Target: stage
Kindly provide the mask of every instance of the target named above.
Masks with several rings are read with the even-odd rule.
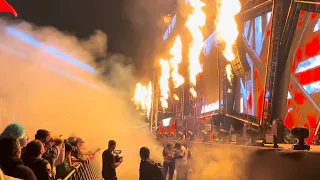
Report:
[[[320,178],[320,146],[311,146],[311,151],[296,151],[289,148],[293,145],[285,144],[279,144],[280,148],[264,147],[260,147],[226,144],[219,144],[195,142],[186,142],[193,154],[193,158],[190,162],[195,169],[194,175],[192,179],[211,180],[213,179],[248,180],[284,180],[288,179],[293,180],[300,180],[305,179],[311,180]],[[162,144],[169,142],[174,143],[178,141],[170,140],[158,140]]]

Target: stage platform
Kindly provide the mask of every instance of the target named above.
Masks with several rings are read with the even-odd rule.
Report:
[[[197,171],[198,174],[191,179],[196,179],[196,177],[200,180],[212,179],[207,177],[209,175],[204,175],[203,171],[207,172],[204,174],[212,173],[212,175],[216,174],[221,180],[320,180],[320,146],[311,146],[311,151],[302,151],[292,150],[290,144],[279,144],[280,148],[272,148],[272,145],[266,145],[266,147],[247,146],[231,144],[223,144],[209,143],[186,141],[182,141],[182,143],[187,143],[194,155],[194,159],[192,164],[196,166]],[[163,139],[158,141],[162,144],[169,142],[175,143],[179,141],[173,140],[165,140]],[[219,177],[222,175],[226,175],[228,176]],[[215,163],[211,164],[213,160]]]

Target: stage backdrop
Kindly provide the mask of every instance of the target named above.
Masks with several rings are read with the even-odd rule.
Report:
[[[303,126],[309,128],[314,134],[320,115],[319,105],[320,103],[320,14],[303,11],[300,11],[300,14],[293,40],[288,58],[288,61],[293,63],[288,63],[287,68],[291,69],[289,87],[287,105],[288,112],[284,123],[286,127],[291,128],[295,126]]]
[[[271,18],[271,11],[261,16],[259,16],[245,22],[243,31],[242,35],[244,40],[244,46],[246,54],[246,59],[249,65],[251,70],[245,75],[240,78],[240,82],[236,84],[241,87],[236,89],[240,90],[240,96],[237,100],[241,107],[238,109],[239,113],[242,113],[260,117],[262,116],[263,106],[264,93],[265,89],[265,80],[268,48],[270,36]]]

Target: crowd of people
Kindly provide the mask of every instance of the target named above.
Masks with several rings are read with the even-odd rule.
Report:
[[[68,175],[73,169],[87,162],[94,157],[94,153],[86,151],[83,140],[79,137],[70,137],[66,139],[62,139],[62,135],[58,137],[51,134],[50,131],[43,129],[38,130],[35,135],[34,140],[30,140],[26,135],[24,127],[19,124],[14,123],[7,126],[1,134],[0,137],[0,169],[6,178],[15,178],[27,180],[47,180],[62,179]]]
[[[39,129],[34,136],[34,140],[30,140],[26,135],[24,127],[19,124],[14,123],[7,126],[0,135],[0,177],[4,176],[8,179],[41,180],[48,180],[63,179],[72,171],[77,167],[80,166],[94,158],[95,153],[88,151],[84,148],[84,141],[79,137],[70,137],[63,140],[62,135],[58,136],[52,135],[50,131],[43,129]],[[179,143],[173,144],[169,143],[164,147],[162,155],[164,160],[162,165],[150,159],[150,150],[146,147],[142,147],[139,154],[141,159],[139,173],[139,180],[163,180],[165,179],[172,180],[176,171],[176,180],[187,180],[188,173],[190,169],[188,166],[188,161],[191,157],[190,152],[186,146]],[[108,149],[103,152],[102,156],[103,162],[102,175],[105,180],[117,180],[116,169],[122,164],[123,159],[116,150],[116,142],[113,140],[109,140]]]
[[[162,153],[164,161],[163,162],[163,166],[159,163],[157,163],[150,158],[150,149],[146,147],[140,148],[140,157],[141,159],[139,171],[139,180],[166,180],[164,179],[172,180],[175,172],[176,172],[176,180],[187,180],[189,172],[191,172],[191,168],[189,167],[188,160],[192,157],[191,153],[188,148],[185,144],[176,143],[175,145],[168,143],[164,148]],[[116,143],[114,140],[110,140],[108,145],[108,149],[104,151],[102,156],[103,162],[103,166],[102,175],[105,180],[117,180],[116,168],[120,166],[123,160],[116,152],[115,154]]]

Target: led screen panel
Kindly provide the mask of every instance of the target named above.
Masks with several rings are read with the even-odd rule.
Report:
[[[209,107],[209,105],[218,102],[219,96],[218,90],[219,84],[218,86],[219,81],[218,76],[219,78],[218,71],[218,58],[217,53],[218,55],[217,42],[216,33],[211,33],[213,34],[209,35],[205,41],[205,45],[203,51],[204,54],[203,59],[203,70],[202,77],[200,78],[203,97],[203,103],[206,105],[203,105]],[[205,111],[203,106],[201,112],[203,113],[204,111],[208,112],[208,109],[212,110],[210,111],[216,110],[211,108],[206,108],[207,110],[206,109]]]
[[[314,135],[320,115],[319,105],[320,103],[320,14],[303,11],[300,11],[299,18],[288,58],[288,61],[292,61],[291,66],[291,70],[288,94],[287,107],[288,111],[284,123],[286,127],[291,128],[296,127],[294,126],[307,127]]]
[[[263,104],[265,84],[265,80],[267,60],[268,47],[270,38],[270,31],[271,25],[270,21],[271,17],[271,11],[265,14],[254,18],[245,22],[242,36],[243,36],[245,52],[246,52],[246,59],[250,67],[250,71],[240,78],[240,84],[239,82],[240,90],[240,99],[238,99],[240,106],[240,113],[242,113],[260,117],[262,116],[263,108]]]

